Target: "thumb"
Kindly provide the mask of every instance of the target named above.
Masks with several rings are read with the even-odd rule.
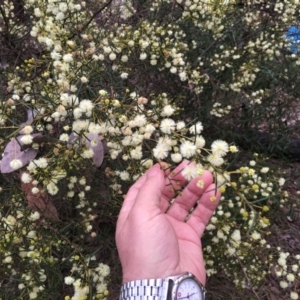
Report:
[[[138,193],[135,201],[134,208],[142,209],[146,211],[150,209],[159,208],[161,199],[165,184],[164,172],[161,169],[160,165],[156,163],[146,174],[146,179],[144,183],[141,187]]]

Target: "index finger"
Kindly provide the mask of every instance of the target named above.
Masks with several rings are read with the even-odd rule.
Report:
[[[156,164],[153,166],[144,173],[130,188],[128,192],[125,197],[123,204],[121,208],[118,220],[118,222],[121,226],[124,223],[128,216],[136,200],[138,194],[141,188],[145,183],[147,179],[147,174],[152,170],[156,168],[162,169],[160,164]]]

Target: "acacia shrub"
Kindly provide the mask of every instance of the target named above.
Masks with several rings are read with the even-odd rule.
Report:
[[[1,272],[4,299],[12,290],[15,296],[33,299],[46,297],[72,299],[107,298],[111,259],[109,253],[115,221],[124,196],[132,183],[156,162],[166,161],[171,169],[186,158],[193,162],[181,172],[190,180],[207,169],[211,171],[222,192],[222,201],[207,229],[204,248],[209,276],[223,271],[239,288],[257,289],[272,266],[276,266],[279,279],[293,272],[295,280],[287,279],[291,283],[286,289],[291,293],[296,293],[297,270],[291,269],[285,253],[279,252],[276,257],[266,239],[271,222],[270,215],[290,199],[281,189],[285,180],[269,167],[267,159],[256,154],[247,161],[241,159],[233,142],[221,140],[229,130],[255,128],[264,123],[265,100],[273,93],[271,79],[263,74],[265,66],[275,67],[274,61],[279,57],[291,64],[298,64],[298,58],[288,53],[289,43],[283,34],[273,29],[288,25],[296,21],[298,4],[273,2],[269,5],[276,15],[281,14],[285,18],[269,18],[266,7],[258,1],[248,1],[244,6],[226,5],[212,1],[102,1],[94,2],[25,0],[23,13],[31,19],[18,33],[23,39],[30,30],[30,47],[39,51],[28,51],[21,62],[7,65],[6,72],[8,97],[1,103],[2,151],[1,171],[3,178],[1,210],[1,230],[0,254],[3,267]],[[19,28],[13,5],[7,1],[1,17],[9,16],[8,27]],[[285,71],[278,67],[278,80]]]

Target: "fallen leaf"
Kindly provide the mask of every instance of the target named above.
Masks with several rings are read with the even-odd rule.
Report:
[[[37,113],[37,111],[32,109],[28,109],[27,112],[27,121],[24,122],[20,124],[20,127],[25,127],[26,125],[30,125],[35,117],[36,117]],[[23,131],[19,132],[22,133],[22,132]]]
[[[11,140],[6,146],[1,162],[1,173],[10,173],[17,170],[12,168],[10,164],[12,160],[17,159],[21,161],[22,162],[22,166],[20,168],[24,166],[30,162],[31,160],[35,158],[38,152],[38,151],[31,148],[24,150],[26,151],[21,151],[21,146],[22,144],[20,140],[19,140],[21,136],[18,136],[17,139],[13,138]],[[34,136],[39,135],[41,134],[35,134],[31,135]]]
[[[28,203],[28,206],[35,211],[39,212],[43,217],[47,218],[52,221],[59,221],[58,213],[56,208],[53,204],[51,200],[49,199],[49,195],[44,191],[45,192],[41,192],[42,189],[41,185],[36,187],[40,190],[40,192],[39,192],[35,194],[32,193],[32,189],[34,186],[31,182],[29,183],[25,183],[21,181],[21,188],[24,193]],[[22,176],[22,173],[19,175]]]
[[[104,157],[104,148],[101,140],[100,139],[98,134],[95,134],[89,133],[87,137],[86,142],[87,146],[94,151],[93,161],[96,167],[100,167],[103,161]]]

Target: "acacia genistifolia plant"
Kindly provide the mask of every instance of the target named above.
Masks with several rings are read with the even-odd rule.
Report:
[[[124,196],[132,183],[156,162],[166,161],[171,169],[186,158],[192,163],[181,172],[189,181],[207,169],[211,171],[222,193],[221,203],[208,226],[203,242],[208,276],[223,272],[239,289],[247,288],[255,292],[271,269],[275,270],[284,293],[297,300],[296,288],[299,281],[297,262],[300,257],[273,249],[266,241],[271,223],[269,216],[289,200],[288,194],[280,189],[285,182],[261,155],[255,154],[247,161],[241,157],[235,141],[258,129],[284,137],[295,123],[282,123],[281,119],[293,116],[290,107],[298,96],[300,57],[290,49],[298,46],[284,34],[287,28],[298,21],[299,1],[223,1],[195,0],[121,1],[32,0],[14,1],[2,0],[0,6],[2,73],[6,81],[2,88],[0,109],[1,138],[0,265],[0,294],[3,299],[105,299],[109,296],[109,284],[118,285],[116,277],[110,275],[110,269],[115,269],[113,239],[115,222]],[[256,142],[253,136],[250,144]]]

